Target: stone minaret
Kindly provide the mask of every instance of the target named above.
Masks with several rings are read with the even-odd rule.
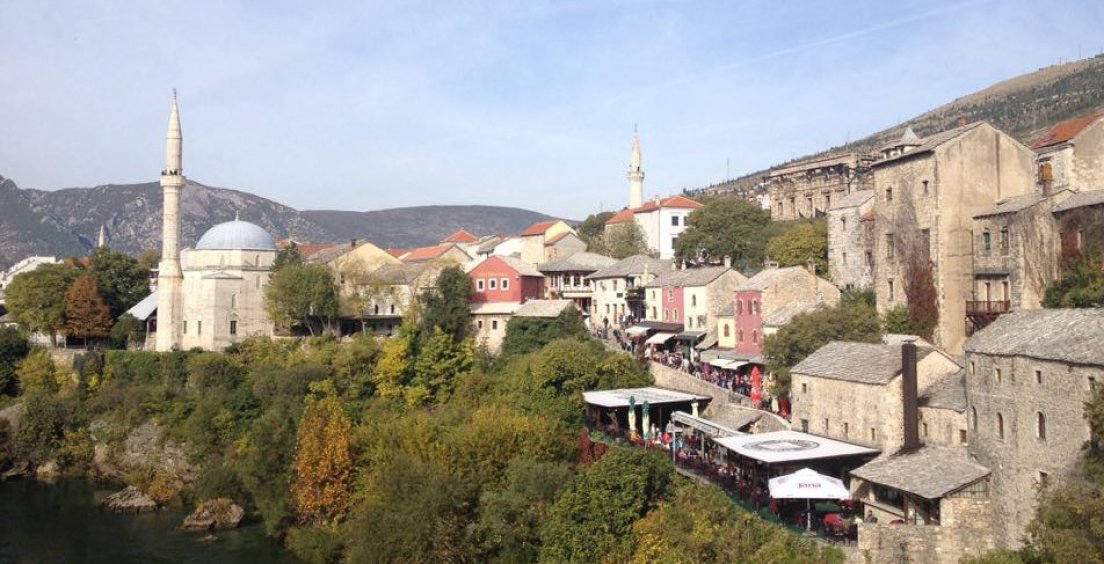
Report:
[[[634,126],[634,131],[631,161],[628,176],[630,187],[630,208],[634,209],[643,205],[643,183],[645,175],[642,166],[642,160],[640,144],[638,134]]]
[[[104,248],[108,246],[108,240],[107,236],[106,227],[104,224],[101,224],[99,232],[97,244],[97,248]]]
[[[163,192],[163,221],[162,256],[159,264],[156,351],[169,351],[179,347],[181,342],[182,322],[180,318],[182,307],[182,273],[179,256],[181,235],[180,214],[180,197],[185,181],[182,171],[182,137],[175,89],[174,93],[166,141],[165,168],[161,173],[160,182]]]

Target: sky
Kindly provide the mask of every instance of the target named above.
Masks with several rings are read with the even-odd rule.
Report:
[[[515,206],[573,219],[628,205],[627,171],[634,126],[643,146],[646,198],[709,185],[876,132],[1003,79],[1104,51],[1104,3],[1099,0],[811,1],[547,0],[350,1],[4,0],[0,16],[0,173],[24,188],[46,189],[155,181],[164,163],[164,140],[172,89],[178,90],[184,140],[184,173],[196,182],[247,191],[299,209],[368,210],[430,204],[478,204]]]

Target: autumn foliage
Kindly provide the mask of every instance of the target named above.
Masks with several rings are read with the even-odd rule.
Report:
[[[350,488],[353,464],[351,444],[352,437],[351,424],[331,383],[327,381],[311,386],[313,394],[308,398],[298,430],[292,493],[300,522],[314,524],[336,521],[348,511],[351,501]]]
[[[105,337],[109,334],[113,321],[109,307],[101,296],[95,279],[89,274],[78,276],[68,291],[65,309],[66,323],[69,335],[82,338],[97,337]]]

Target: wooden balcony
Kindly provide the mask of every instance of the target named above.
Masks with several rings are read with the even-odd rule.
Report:
[[[1010,311],[1011,309],[1009,300],[1000,300],[996,301],[982,300],[966,300],[966,316],[970,323],[970,327],[968,327],[968,334],[972,334],[975,331],[982,329],[993,322],[1001,315]]]

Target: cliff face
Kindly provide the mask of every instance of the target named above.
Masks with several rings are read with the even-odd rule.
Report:
[[[299,211],[259,196],[236,190],[211,187],[189,180],[182,197],[182,233],[184,246],[192,246],[205,231],[215,224],[233,219],[238,212],[241,219],[260,225],[276,238],[289,238],[309,242],[340,242],[355,238],[370,240],[382,246],[411,246],[432,244],[462,228],[477,234],[515,233],[550,216],[526,210],[489,206],[428,206],[366,212],[330,211]],[[12,180],[0,177],[0,270],[29,255],[82,256],[95,246],[101,224],[107,227],[111,248],[133,254],[160,248],[162,194],[158,183],[108,185],[50,191],[18,188]]]

